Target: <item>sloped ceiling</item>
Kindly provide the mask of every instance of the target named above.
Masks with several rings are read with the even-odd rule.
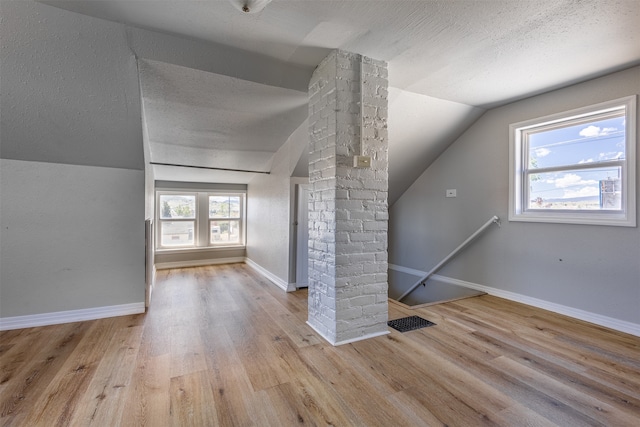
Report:
[[[251,82],[217,74],[154,61],[139,60],[139,68],[144,115],[147,123],[151,162],[262,172],[269,172],[272,155],[307,116],[307,93]]]
[[[268,158],[304,120],[303,101],[296,92],[305,89],[285,84],[299,78],[301,69],[309,74],[331,49],[339,48],[389,62],[390,100],[389,113],[390,203],[394,202],[424,169],[486,109],[640,64],[640,2],[636,0],[522,0],[328,1],[274,0],[259,14],[242,14],[226,0],[193,1],[189,0],[158,1],[98,0],[88,1],[50,0],[43,3],[140,28],[232,49],[240,60],[230,61],[219,75],[196,75],[208,71],[179,69],[149,61],[142,67],[143,85],[143,100],[149,137],[157,146],[151,156],[164,156],[161,143],[173,150],[170,157],[213,165],[223,162],[239,169],[269,168]],[[282,82],[266,86],[242,81],[252,58],[270,58],[283,66],[277,74]],[[274,73],[274,69],[251,69],[251,73]],[[222,101],[214,106],[205,96]],[[224,104],[233,105],[233,112],[225,111]],[[198,91],[196,81],[208,86]],[[220,153],[203,155],[201,149]]]

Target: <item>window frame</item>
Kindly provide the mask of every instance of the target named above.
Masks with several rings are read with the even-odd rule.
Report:
[[[197,250],[234,249],[241,249],[246,247],[246,191],[228,190],[183,190],[171,188],[172,189],[156,189],[155,194],[155,202],[156,224],[155,230],[156,236],[156,252],[180,252]],[[161,205],[160,200],[162,195],[176,195],[195,196],[195,219],[185,219],[179,218],[161,219]],[[194,244],[190,245],[162,246],[162,222],[175,222],[177,221],[194,221]],[[239,217],[214,219],[209,218],[209,196],[236,196],[240,198],[240,202]],[[215,243],[211,241],[210,230],[210,223],[215,220],[228,221],[239,221],[239,226],[240,242],[228,244],[224,243]]]
[[[236,192],[224,192],[220,191],[218,192],[208,192],[206,197],[207,213],[207,238],[210,247],[236,247],[240,245],[244,247],[244,229],[245,231],[244,222],[244,195]],[[227,245],[211,243],[211,222],[222,222],[227,221],[229,222],[234,221],[238,222],[239,237],[240,243],[227,244]],[[231,208],[229,211],[229,217],[211,218],[209,210],[210,197],[220,197],[222,196],[227,197],[239,197],[239,213],[238,217],[231,216]]]
[[[636,180],[635,176],[636,150],[636,95],[630,96],[551,115],[511,124],[509,130],[509,221],[537,222],[636,227]],[[532,170],[527,165],[526,134],[541,130],[546,131],[572,126],[582,122],[586,124],[600,119],[603,115],[611,114],[624,108],[625,126],[625,160],[613,160],[596,164],[574,164]],[[605,166],[621,166],[622,205],[620,210],[558,210],[532,209],[527,207],[529,191],[528,184],[528,175],[535,173],[596,169]]]
[[[163,192],[156,192],[156,225],[157,223],[156,232],[156,249],[177,250],[185,248],[193,248],[196,244],[197,238],[198,197],[196,192],[178,191],[167,191]],[[195,201],[194,212],[194,218],[174,218],[162,219],[162,215],[161,196],[165,195],[193,196]],[[188,222],[193,223],[193,239],[194,243],[193,245],[189,244],[165,246],[162,245],[162,227],[164,222]]]

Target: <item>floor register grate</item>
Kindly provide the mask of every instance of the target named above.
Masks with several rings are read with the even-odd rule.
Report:
[[[428,320],[422,318],[418,316],[411,316],[403,318],[388,321],[387,325],[401,332],[406,332],[423,328],[436,325],[436,324]]]

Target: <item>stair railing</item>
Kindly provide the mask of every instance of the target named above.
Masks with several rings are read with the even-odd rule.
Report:
[[[457,247],[448,255],[427,273],[422,277],[404,293],[399,297],[397,301],[401,301],[403,299],[412,292],[419,286],[422,284],[433,274],[453,257],[468,244],[486,229],[493,223],[494,223],[500,226],[500,221],[499,217],[495,215],[489,220]]]

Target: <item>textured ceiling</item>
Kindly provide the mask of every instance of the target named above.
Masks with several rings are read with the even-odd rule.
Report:
[[[231,62],[223,74],[227,76],[245,75],[252,57],[267,57],[285,64],[298,74],[302,68],[310,73],[331,49],[339,48],[389,62],[389,81],[395,92],[389,111],[390,202],[394,201],[432,160],[485,109],[640,64],[640,0],[427,0],[423,1],[385,0],[373,1],[274,0],[259,14],[242,14],[226,0],[131,1],[127,0],[53,1],[42,2],[77,12],[137,27],[231,48],[248,60]],[[289,93],[234,81],[232,86],[221,76],[196,76],[189,72],[172,73],[168,68],[163,70],[180,89],[167,92],[167,100],[143,100],[157,118],[148,119],[149,135],[160,143],[169,136],[173,150],[178,146],[198,152],[206,145],[236,147],[239,151],[270,152],[285,141],[284,133],[295,128],[304,120]],[[231,114],[202,100],[204,94],[230,99],[239,96],[238,110]],[[275,113],[267,108],[254,110],[250,92],[255,90],[254,99],[266,104],[274,100]],[[191,84],[201,78],[222,90],[197,90]],[[173,112],[177,117],[166,117],[166,125],[178,120],[184,127],[158,127],[158,119]],[[256,125],[242,129],[237,119],[241,117]],[[282,81],[292,80],[285,71],[280,74]],[[268,126],[275,122],[283,124],[279,130]],[[182,75],[192,81],[181,84]],[[251,130],[264,139],[249,136]]]
[[[144,113],[148,130],[148,139],[152,162],[269,172],[271,156],[307,116],[307,93],[265,85],[235,78],[154,61],[139,60],[139,69]]]
[[[297,65],[315,67],[331,48],[339,48],[390,62],[390,86],[479,107],[501,103],[572,81],[631,65],[639,60],[640,32],[640,2],[636,0],[486,0],[482,1],[454,0],[405,1],[401,0],[334,1],[312,0],[273,0],[260,14],[241,14],[226,0],[193,1],[185,0],[163,1],[94,0],[90,1],[52,1],[48,2],[103,18],[222,44],[276,58]]]

